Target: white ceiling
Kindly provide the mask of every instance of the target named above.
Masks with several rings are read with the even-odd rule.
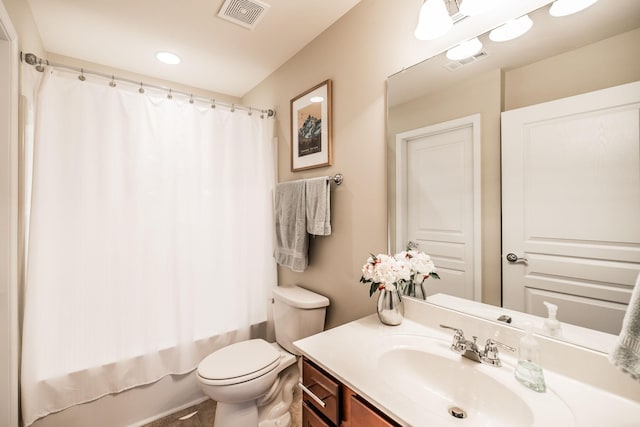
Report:
[[[224,0],[28,0],[46,52],[62,55],[229,95],[241,97],[262,81],[359,2],[361,0],[264,0],[270,7],[255,29],[250,30],[217,17]],[[155,60],[155,53],[162,50],[174,52],[183,59],[180,65],[165,65]]]

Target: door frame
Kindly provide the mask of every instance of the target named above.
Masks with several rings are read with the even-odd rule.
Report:
[[[18,134],[18,83],[19,59],[18,36],[3,2],[0,1],[0,43],[9,45],[9,49],[1,49],[0,67],[2,79],[0,86],[0,171],[6,171],[0,174],[0,254],[0,293],[6,294],[6,298],[0,307],[0,323],[3,339],[0,343],[0,358],[4,363],[0,370],[0,396],[6,396],[6,400],[0,405],[0,425],[18,426],[19,418],[18,371],[19,350],[18,311]]]
[[[408,158],[407,149],[408,143],[416,139],[457,130],[471,126],[472,134],[473,156],[473,189],[474,257],[473,266],[474,270],[473,285],[473,300],[482,301],[482,258],[481,229],[482,225],[481,204],[481,113],[471,115],[396,134],[396,204],[395,208],[396,222],[395,234],[396,238],[395,246],[397,251],[406,246],[406,221],[402,221],[407,215],[407,185],[406,166]]]

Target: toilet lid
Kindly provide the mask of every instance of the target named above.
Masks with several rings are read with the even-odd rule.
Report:
[[[280,356],[280,352],[272,345],[262,339],[254,339],[252,340],[244,341],[229,345],[207,356],[198,366],[198,374],[203,378],[211,380],[224,380],[243,377],[243,381],[251,380],[253,376],[262,375],[277,366]]]

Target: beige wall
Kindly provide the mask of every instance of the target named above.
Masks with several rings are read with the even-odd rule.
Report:
[[[505,73],[505,109],[508,110],[560,98],[579,94],[640,80],[640,57],[638,53],[640,45],[640,28],[638,28],[564,54],[558,55]]]
[[[495,70],[446,88],[427,96],[389,109],[388,126],[387,130],[389,137],[387,150],[389,159],[389,192],[395,187],[394,177],[395,151],[395,134],[402,132],[443,122],[478,113],[481,113],[481,156],[482,244],[482,302],[501,305],[501,289],[500,258],[501,254],[500,235],[500,124],[502,74],[500,70]],[[395,214],[390,212],[391,217]]]
[[[44,55],[44,47],[37,27],[33,18],[29,4],[27,0],[2,0],[14,26],[18,34],[19,48],[22,52],[28,53],[30,52],[40,56]]]
[[[332,190],[332,236],[313,238],[310,244],[310,266],[304,273],[297,273],[279,268],[279,285],[298,284],[325,295],[331,300],[326,327],[332,327],[375,312],[375,298],[368,297],[368,286],[359,283],[361,268],[369,254],[387,252],[387,228],[385,130],[386,107],[385,103],[386,77],[420,60],[413,33],[415,16],[411,12],[419,9],[420,1],[403,2],[400,8],[398,2],[386,0],[365,0],[307,46],[245,97],[245,104],[270,105],[277,111],[278,163],[278,180],[284,181],[338,173],[344,173],[345,182]],[[333,80],[333,166],[294,173],[290,171],[290,99],[327,79]]]

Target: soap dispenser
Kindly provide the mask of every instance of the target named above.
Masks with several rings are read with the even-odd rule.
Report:
[[[551,336],[556,337],[560,337],[562,334],[561,324],[556,318],[558,306],[557,305],[544,301],[543,303],[547,308],[548,312],[548,316],[544,322],[544,328],[547,333]]]
[[[527,387],[538,392],[546,392],[546,386],[542,369],[539,364],[540,352],[538,341],[533,336],[532,327],[532,323],[525,323],[526,333],[521,339],[519,345],[519,356],[515,371],[515,378],[521,383]]]

